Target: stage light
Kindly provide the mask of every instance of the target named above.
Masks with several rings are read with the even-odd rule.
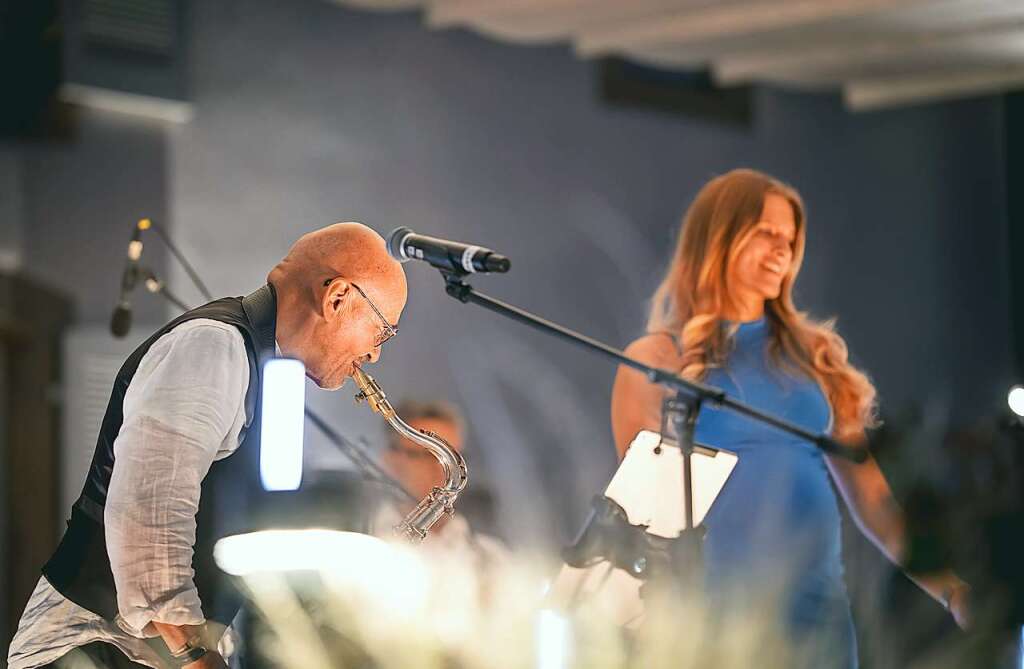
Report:
[[[566,669],[569,665],[571,656],[572,634],[570,621],[563,616],[549,609],[544,609],[539,612],[536,627],[536,635],[537,669]]]
[[[429,571],[420,556],[407,548],[364,533],[326,529],[301,529],[273,530],[269,529],[222,538],[215,546],[214,557],[219,567],[228,574],[245,578],[261,578],[265,575],[304,571],[317,572],[335,589],[361,593],[379,605],[394,611],[409,611],[420,608],[427,598],[431,581]]]
[[[270,491],[288,491],[298,489],[302,476],[305,374],[303,363],[294,359],[278,358],[268,361],[264,367],[263,380],[260,462],[260,477],[264,489]]]
[[[213,554],[217,563],[225,572],[238,576],[245,576],[260,572],[275,571],[313,570],[336,564],[328,556],[344,561],[357,553],[362,539],[374,539],[370,536],[323,529],[308,529],[304,530],[267,530],[226,537],[217,543]],[[343,546],[351,542],[353,550],[349,552]],[[349,534],[359,538],[353,540]]]
[[[407,568],[416,569],[412,554],[379,538],[363,533],[325,529],[297,529],[293,530],[266,530],[226,537],[217,543],[214,554],[217,564],[226,572],[240,577],[263,572],[312,570],[354,574],[360,579],[372,579],[372,573],[382,572],[392,579],[400,579],[399,575],[406,572]]]
[[[1015,384],[1010,390],[1008,396],[1008,404],[1010,409],[1018,416],[1024,418],[1024,387]]]

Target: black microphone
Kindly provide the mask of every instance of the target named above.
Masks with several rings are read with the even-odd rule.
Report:
[[[143,249],[143,243],[141,239],[141,233],[152,225],[148,219],[141,219],[135,227],[127,248],[127,258],[122,275],[119,300],[112,314],[110,325],[111,334],[119,338],[124,337],[130,329],[132,316],[129,296],[134,289],[140,275],[139,262]]]
[[[510,259],[487,248],[416,234],[410,228],[402,226],[391,232],[387,245],[389,254],[395,259],[403,263],[411,259],[422,260],[441,270],[460,274],[471,273],[504,273],[510,270]]]

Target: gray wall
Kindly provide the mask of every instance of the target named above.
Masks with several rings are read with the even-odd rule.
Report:
[[[165,124],[120,114],[79,109],[74,115],[73,130],[67,138],[0,144],[0,270],[20,272],[69,296],[76,305],[76,324],[102,324],[108,321],[118,295],[127,244],[135,222],[144,216],[167,225],[167,191],[169,187]],[[161,299],[145,294],[140,285],[133,301],[135,324],[163,322],[167,311]],[[167,252],[151,233],[146,242],[142,264],[165,276]]]
[[[165,128],[160,122],[140,120],[122,114],[83,111],[78,114],[73,139],[28,145],[21,148],[24,220],[22,269],[25,273],[72,297],[76,305],[76,321],[81,324],[106,323],[116,302],[127,243],[135,222],[144,216],[166,224],[168,182]],[[160,300],[140,289],[134,294],[134,324],[163,322],[166,309]],[[160,275],[166,274],[166,252],[151,235],[146,241],[142,263]]]
[[[477,287],[621,347],[641,332],[645,302],[665,264],[680,216],[700,185],[711,176],[737,166],[759,167],[793,183],[804,193],[810,214],[808,258],[797,296],[818,317],[835,315],[857,361],[873,373],[888,409],[927,400],[974,414],[997,405],[1010,379],[1001,108],[996,98],[859,116],[848,115],[834,98],[758,92],[756,127],[741,131],[684,118],[604,107],[596,100],[594,71],[563,48],[523,48],[496,43],[466,32],[424,30],[417,15],[358,14],[318,0],[197,2],[193,68],[197,118],[171,134],[171,210],[176,236],[215,292],[242,294],[259,285],[270,267],[299,234],[337,220],[362,220],[384,234],[397,226],[492,246],[514,259],[510,275],[477,279]],[[614,369],[590,356],[444,296],[438,275],[423,266],[409,265],[410,302],[397,337],[374,372],[391,396],[447,395],[462,404],[473,426],[472,474],[494,483],[511,538],[540,545],[564,540],[615,466],[607,413]],[[311,402],[347,433],[380,436],[379,422],[347,397],[311,391]],[[342,466],[323,443],[313,438],[311,459],[316,466]],[[178,271],[173,283],[185,291],[185,277]]]

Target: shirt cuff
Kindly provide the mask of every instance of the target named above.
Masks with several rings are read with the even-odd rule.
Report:
[[[205,621],[198,592],[194,587],[159,603],[152,603],[147,607],[119,605],[119,625],[127,632],[135,637],[142,638],[153,636],[152,632],[145,629],[150,622],[157,622],[176,626],[189,625],[202,625]]]

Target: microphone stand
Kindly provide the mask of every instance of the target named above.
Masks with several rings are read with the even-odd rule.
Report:
[[[370,479],[375,481],[385,487],[389,492],[406,501],[414,503],[419,503],[417,499],[393,477],[384,470],[366,451],[363,447],[350,441],[331,427],[317,414],[307,407],[305,411],[306,416],[328,439],[337,448]]]
[[[696,410],[704,402],[710,402],[716,406],[724,407],[812,443],[825,452],[860,463],[865,461],[868,454],[865,449],[845,446],[824,434],[816,434],[786,420],[759,410],[732,398],[724,391],[715,387],[683,378],[669,371],[649,366],[627,356],[621,351],[580,333],[537,316],[529,312],[481,293],[463,281],[465,274],[442,270],[446,283],[447,294],[463,303],[472,303],[603,356],[608,359],[642,372],[650,381],[682,395],[687,402],[691,397],[697,399]]]
[[[157,225],[151,221],[150,226],[159,236],[163,242],[179,262],[189,276],[193,283],[199,290],[207,301],[212,301],[214,298],[206,286],[192,266],[172,241],[162,227]]]
[[[672,558],[694,568],[683,570],[682,585],[695,583],[697,567],[701,564],[702,528],[695,528],[693,522],[692,455],[694,451],[694,432],[700,409],[707,402],[745,416],[812,443],[823,451],[858,463],[866,460],[868,454],[865,448],[844,446],[824,434],[816,434],[781,418],[756,409],[733,398],[719,388],[685,379],[669,371],[649,366],[627,356],[620,350],[510,304],[478,292],[465,281],[466,272],[439,268],[444,279],[446,294],[463,303],[471,303],[597,354],[616,363],[642,372],[650,382],[660,385],[674,393],[674,397],[666,402],[665,413],[674,425],[683,463],[684,493],[683,498],[685,525],[678,540],[673,540]],[[632,571],[638,576],[644,573],[646,568],[641,566]],[[647,565],[646,557],[638,565]]]
[[[144,285],[149,292],[155,294],[159,294],[184,312],[189,310],[189,307],[166,288],[166,284],[161,280],[148,268],[140,268],[140,272],[144,280]]]

